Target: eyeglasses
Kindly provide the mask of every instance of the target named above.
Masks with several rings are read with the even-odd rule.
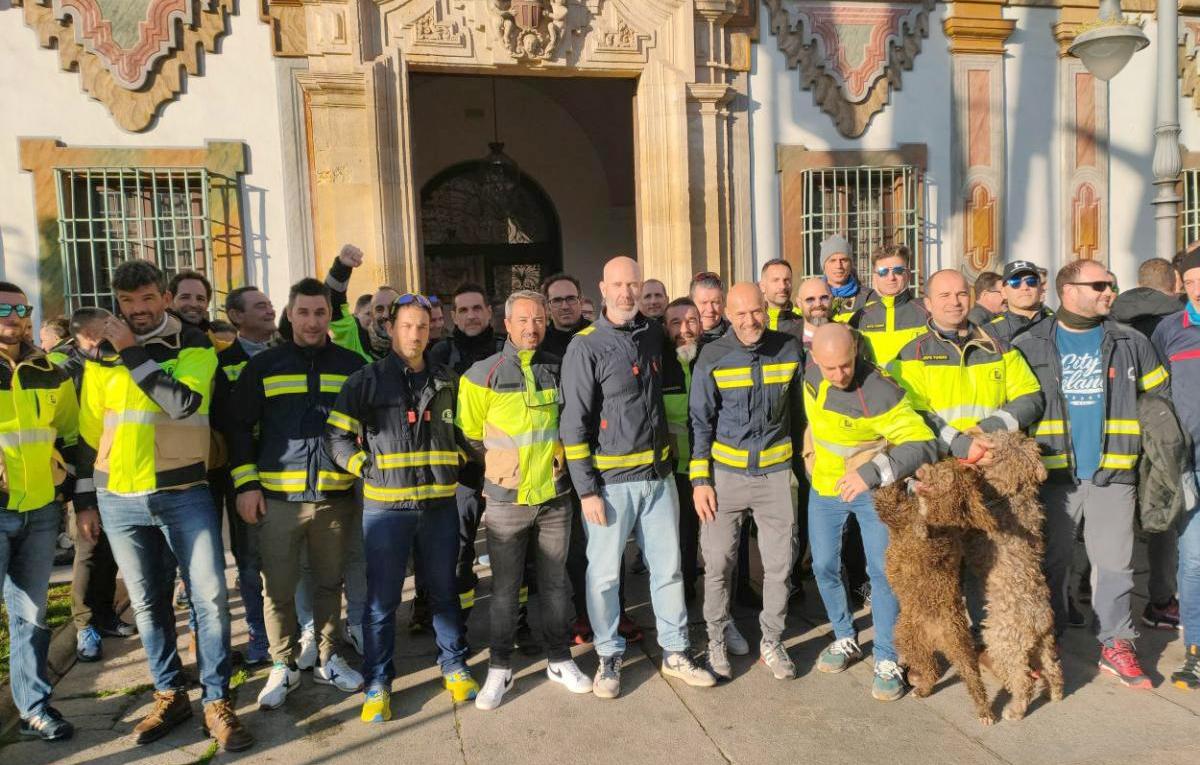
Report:
[[[1113,281],[1101,280],[1103,281],[1085,282],[1069,282],[1068,284],[1075,286],[1087,286],[1097,293],[1101,293],[1108,290],[1116,291],[1116,285]]]
[[[894,266],[892,267],[884,267],[876,268],[875,271],[876,275],[880,277],[887,277],[889,274],[897,276],[903,276],[908,272],[908,268],[905,266]]]
[[[15,313],[17,317],[23,319],[32,314],[32,306],[25,304],[0,304],[0,318],[6,318]]]
[[[1041,282],[1041,277],[1037,275],[1026,275],[1024,276],[1012,276],[1005,280],[1005,284],[1012,289],[1016,289],[1023,285],[1030,288],[1034,288],[1040,286]]]
[[[551,306],[560,307],[564,305],[572,305],[578,303],[580,299],[578,295],[572,295],[570,296],[561,296],[552,298],[548,301]]]
[[[389,316],[393,321],[400,308],[410,305],[415,304],[428,311],[432,311],[432,304],[428,297],[414,293],[406,293],[397,297],[392,303],[389,310]]]
[[[815,303],[830,303],[833,299],[827,295],[814,296],[804,298],[803,301],[807,306]]]

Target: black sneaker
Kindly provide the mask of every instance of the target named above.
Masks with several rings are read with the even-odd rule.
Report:
[[[1155,629],[1172,630],[1181,629],[1181,621],[1178,600],[1173,597],[1164,605],[1160,606],[1148,602],[1142,614],[1142,620],[1144,624]]]
[[[106,637],[123,638],[128,638],[137,635],[137,629],[135,625],[117,619],[111,624],[98,626],[98,630],[102,636]]]
[[[1181,669],[1171,675],[1171,683],[1179,688],[1186,690],[1200,690],[1200,647],[1194,644],[1188,647],[1185,661]]]
[[[74,732],[74,728],[72,724],[64,719],[60,713],[52,707],[46,705],[40,713],[30,718],[21,720],[19,732],[23,736],[38,738],[47,741],[65,740],[71,738]]]

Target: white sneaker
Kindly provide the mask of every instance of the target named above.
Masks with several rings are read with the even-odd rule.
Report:
[[[585,675],[577,666],[571,658],[557,662],[551,662],[547,669],[547,675],[550,680],[564,686],[573,693],[578,694],[592,693],[592,680]]]
[[[748,655],[750,651],[750,647],[748,642],[738,629],[735,623],[732,620],[727,623],[724,633],[726,648],[729,654],[740,656]]]
[[[345,627],[345,636],[346,642],[361,656],[365,655],[364,646],[363,629],[361,625],[354,625],[347,623]]]
[[[501,704],[503,697],[513,686],[513,679],[511,669],[490,668],[488,672],[484,685],[475,697],[475,705],[478,710],[489,711],[495,709]]]
[[[285,664],[275,663],[270,672],[266,683],[257,699],[260,709],[275,709],[282,705],[289,693],[301,684],[301,675],[299,671],[291,669]]]
[[[311,670],[319,663],[319,653],[317,636],[312,632],[306,631],[301,634],[299,655],[296,659],[296,663],[300,670]]]
[[[360,673],[354,670],[338,654],[332,654],[322,666],[315,668],[313,680],[321,684],[332,685],[344,692],[351,693],[362,689],[364,680]]]

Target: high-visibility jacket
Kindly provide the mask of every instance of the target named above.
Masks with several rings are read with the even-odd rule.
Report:
[[[95,491],[100,488],[119,495],[136,496],[164,490],[185,488],[206,482],[210,445],[209,412],[217,365],[216,354],[206,334],[168,313],[159,329],[140,342],[116,354],[107,344],[100,359],[86,361],[80,403],[80,443],[76,504],[81,507],[95,506]]]
[[[341,263],[339,259],[335,258],[324,282],[330,291],[332,320],[330,324],[330,334],[334,343],[361,356],[365,362],[370,363],[382,357],[373,350],[368,331],[361,326],[348,303],[347,292],[351,275],[353,270]]]
[[[69,496],[73,487],[69,484],[75,473],[74,462],[78,433],[78,403],[74,386],[66,374],[49,361],[42,351],[28,344],[22,344],[17,361],[0,352],[0,509],[19,512],[35,510],[50,504],[60,491]]]
[[[802,379],[805,355],[801,343],[789,334],[766,330],[756,344],[747,346],[732,332],[705,347],[701,352],[695,367],[689,401],[692,447],[689,475],[694,486],[712,485],[712,469],[716,468],[744,475],[758,476],[793,468],[793,459],[798,452],[792,441],[803,433]]]
[[[1045,405],[1038,379],[1021,353],[975,326],[970,324],[970,338],[960,346],[931,328],[905,346],[888,368],[891,375],[909,394],[913,407],[926,418],[939,438],[940,449],[960,458],[968,457],[972,439],[965,431],[977,428],[983,432],[1027,430],[1041,415]]]
[[[832,497],[840,494],[835,484],[850,470],[856,471],[870,489],[878,488],[909,477],[922,465],[938,458],[934,435],[920,415],[913,410],[902,389],[873,366],[858,360],[851,385],[843,390],[824,380],[817,365],[808,365],[803,378],[804,403],[812,451],[811,484],[820,496]]]
[[[662,392],[662,356],[665,340],[663,327],[639,314],[627,324],[615,325],[602,313],[592,325],[578,333],[571,341],[563,365],[564,408],[560,428],[572,482],[580,497],[599,493],[601,484],[661,479],[671,475],[672,466]]]
[[[473,459],[484,466],[483,494],[489,499],[524,505],[541,504],[570,491],[570,482],[558,430],[561,403],[560,386],[561,359],[545,352],[519,350],[511,343],[506,343],[502,351],[471,366],[459,380],[457,423]]]
[[[869,302],[878,296],[874,290],[861,284],[858,291],[853,297],[843,298],[834,297],[831,309],[834,322],[849,323],[852,317]]]
[[[767,306],[768,321],[767,328],[776,331],[781,331],[780,326],[781,319],[785,323],[789,321],[802,321],[802,317],[797,313],[790,302],[782,307],[771,305]]]
[[[345,381],[327,421],[324,446],[330,457],[341,468],[363,479],[364,509],[421,509],[433,501],[454,498],[461,461],[455,419],[457,377],[448,367],[431,365],[426,352],[424,373],[416,373],[394,352],[354,373]]]
[[[1137,483],[1137,463],[1142,450],[1137,400],[1143,392],[1152,391],[1170,397],[1169,376],[1150,341],[1132,327],[1105,318],[1100,351],[1101,369],[1107,370],[1104,382],[1104,405],[1105,417],[1100,466],[1091,479],[1096,485],[1103,486],[1113,483],[1132,485]],[[1049,471],[1051,480],[1076,483],[1068,406],[1062,391],[1062,366],[1057,344],[1058,321],[1041,321],[1016,337],[1015,346],[1025,355],[1047,394],[1044,413],[1031,433],[1042,447],[1042,462]]]
[[[674,472],[681,475],[687,475],[690,467],[691,445],[689,414],[689,395],[691,390],[694,359],[687,361],[680,358],[668,348],[665,348],[662,357],[663,376],[662,381],[664,412],[667,423],[669,445],[674,464]]]
[[[858,330],[870,345],[875,364],[884,369],[909,342],[926,331],[929,317],[923,305],[907,290],[895,296],[876,295],[850,319],[850,325]]]
[[[329,341],[317,348],[301,347],[291,341],[259,353],[245,365],[233,390],[225,430],[229,445],[232,482],[239,493],[259,489],[267,496],[293,502],[315,502],[351,491],[356,476],[339,469],[322,449],[327,421],[338,394],[349,376],[365,365],[360,356]]]
[[[1053,318],[1055,312],[1043,306],[1033,318],[1027,317],[1009,310],[997,314],[986,324],[982,326],[984,330],[1011,345],[1016,336],[1048,318]]]

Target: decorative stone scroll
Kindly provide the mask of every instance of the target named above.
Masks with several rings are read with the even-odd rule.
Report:
[[[97,0],[13,0],[15,6],[23,6],[25,23],[34,30],[42,47],[58,49],[61,69],[79,71],[84,91],[105,105],[121,128],[136,132],[150,127],[159,108],[182,92],[184,72],[197,76],[201,72],[202,50],[215,54],[218,39],[228,32],[228,17],[234,9],[234,0],[128,0],[120,3],[102,4]]]
[[[891,89],[900,89],[902,70],[911,69],[924,37],[928,35],[928,17],[935,4],[934,0],[892,0],[888,2],[861,2],[849,0],[763,0],[769,14],[770,28],[790,67],[799,70],[801,88],[812,91],[817,105],[831,116],[840,134],[852,138],[862,136],[871,120],[889,103]]]

